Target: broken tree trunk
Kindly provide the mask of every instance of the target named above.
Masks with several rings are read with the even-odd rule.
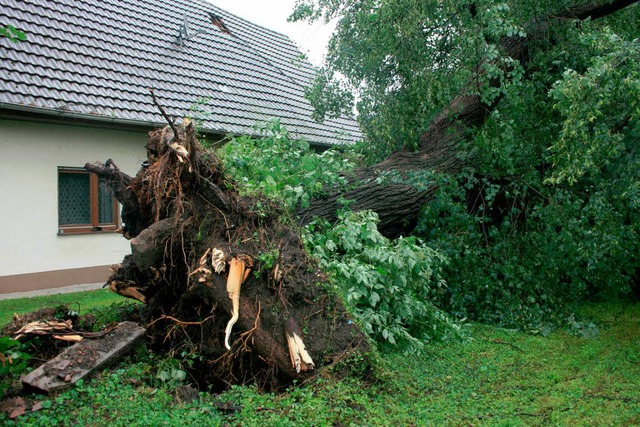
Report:
[[[421,190],[410,184],[391,183],[386,180],[377,180],[383,173],[396,172],[400,175],[413,171],[430,171],[454,174],[470,163],[471,157],[461,151],[463,143],[470,130],[482,126],[499,102],[500,97],[489,104],[482,101],[478,94],[461,93],[450,101],[449,105],[433,118],[425,132],[420,136],[418,150],[401,150],[392,154],[380,164],[356,170],[348,191],[335,192],[327,197],[312,200],[307,208],[300,209],[298,213],[304,222],[318,216],[333,220],[341,207],[340,199],[351,200],[350,208],[354,210],[371,210],[376,212],[380,219],[379,230],[388,236],[395,236],[408,233],[414,228],[423,204],[430,200],[436,189],[435,183]],[[595,0],[588,3],[580,2],[572,7],[544,16],[525,25],[527,36],[516,35],[502,38],[498,44],[506,55],[518,61],[526,69],[530,59],[535,54],[534,47],[544,49],[545,43],[551,43],[546,38],[550,27],[562,21],[572,20],[599,19],[637,2],[639,0],[621,0],[599,1]],[[483,67],[479,65],[468,86],[473,92],[476,87],[477,76],[483,73]],[[492,81],[490,86],[499,87],[500,81]]]
[[[116,196],[123,205],[124,235],[132,240],[132,251],[114,271],[108,282],[110,288],[121,295],[145,302],[148,306],[149,333],[155,346],[185,354],[198,355],[195,376],[203,384],[225,384],[255,382],[262,386],[277,387],[289,385],[293,379],[305,379],[314,374],[314,369],[345,359],[354,351],[362,352],[368,349],[365,337],[349,319],[343,304],[323,287],[325,278],[312,260],[308,258],[298,233],[280,222],[281,210],[268,201],[239,197],[223,173],[219,159],[212,153],[204,151],[197,141],[191,123],[186,119],[181,126],[173,125],[150,133],[147,146],[148,162],[133,179],[120,172],[112,161],[85,165],[86,169],[108,178]],[[292,347],[289,339],[291,320],[296,326],[297,347]],[[276,259],[260,262],[268,254],[277,254]],[[258,209],[259,203],[269,208]]]

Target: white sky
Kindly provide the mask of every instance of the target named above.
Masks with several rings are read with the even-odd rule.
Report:
[[[309,24],[305,22],[291,23],[286,21],[294,8],[295,0],[208,0],[213,4],[240,17],[275,31],[286,34],[299,46],[300,50],[308,56],[311,63],[317,66],[321,65],[326,49],[326,45],[333,30],[333,25],[324,25],[320,23]]]

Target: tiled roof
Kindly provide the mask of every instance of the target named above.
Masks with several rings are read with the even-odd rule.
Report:
[[[26,33],[27,41],[15,44],[0,36],[0,108],[30,109],[53,114],[135,123],[164,123],[147,89],[153,87],[160,101],[170,115],[183,116],[200,100],[207,100],[201,109],[206,112],[203,130],[237,134],[256,134],[253,125],[276,116],[295,135],[317,144],[336,144],[358,140],[361,134],[354,118],[329,119],[320,124],[311,119],[312,108],[304,96],[304,87],[310,84],[315,72],[288,37],[242,19],[202,0],[0,0],[0,23],[13,25]],[[190,33],[204,32],[179,44],[177,37],[186,15]],[[212,23],[211,14],[220,17],[230,34],[223,31]]]

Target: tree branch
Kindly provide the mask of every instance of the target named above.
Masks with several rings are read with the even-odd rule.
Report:
[[[314,216],[320,216],[331,219],[335,218],[335,211],[339,204],[337,200],[341,197],[355,201],[350,207],[355,210],[371,209],[379,214],[380,220],[379,229],[388,236],[393,236],[411,231],[423,203],[429,201],[434,188],[419,190],[413,188],[412,197],[378,197],[383,194],[387,196],[391,188],[388,183],[375,182],[381,172],[390,171],[404,172],[429,170],[438,172],[457,173],[469,162],[460,157],[461,144],[468,136],[468,131],[483,125],[489,115],[499,103],[501,96],[489,104],[482,102],[481,97],[475,94],[461,93],[452,99],[448,106],[433,118],[426,130],[420,137],[419,147],[417,151],[407,149],[399,150],[377,165],[356,170],[355,174],[361,182],[347,193],[338,192],[324,199],[313,199],[308,208],[297,211],[307,221]],[[615,0],[607,2],[597,1],[578,4],[556,13],[549,14],[540,19],[533,20],[524,28],[531,28],[525,37],[518,35],[502,38],[499,43],[506,55],[519,61],[525,69],[531,56],[529,50],[534,40],[542,39],[552,25],[566,19],[578,20],[602,18],[640,1],[640,0]],[[500,87],[500,81],[491,81],[492,87]],[[477,73],[482,73],[482,67],[478,67]]]

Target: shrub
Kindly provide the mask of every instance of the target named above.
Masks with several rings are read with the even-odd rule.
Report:
[[[234,137],[218,151],[228,173],[235,178],[241,191],[245,194],[263,193],[269,197],[283,201],[288,208],[292,209],[299,205],[303,207],[307,206],[311,197],[319,195],[326,189],[335,185],[344,185],[346,181],[345,174],[355,166],[354,160],[344,156],[333,148],[320,153],[313,151],[306,141],[292,138],[287,129],[276,119],[258,126],[261,138],[244,136]]]
[[[409,352],[423,347],[424,343],[434,339],[449,339],[462,336],[461,324],[455,322],[443,311],[433,303],[438,292],[442,292],[446,286],[441,274],[442,266],[446,264],[444,257],[415,237],[401,238],[390,240],[380,234],[377,228],[378,218],[373,211],[343,212],[335,225],[324,222],[317,222],[306,228],[305,238],[310,252],[319,258],[324,269],[331,274],[331,282],[366,332],[380,342],[393,345],[400,343],[407,344]]]

